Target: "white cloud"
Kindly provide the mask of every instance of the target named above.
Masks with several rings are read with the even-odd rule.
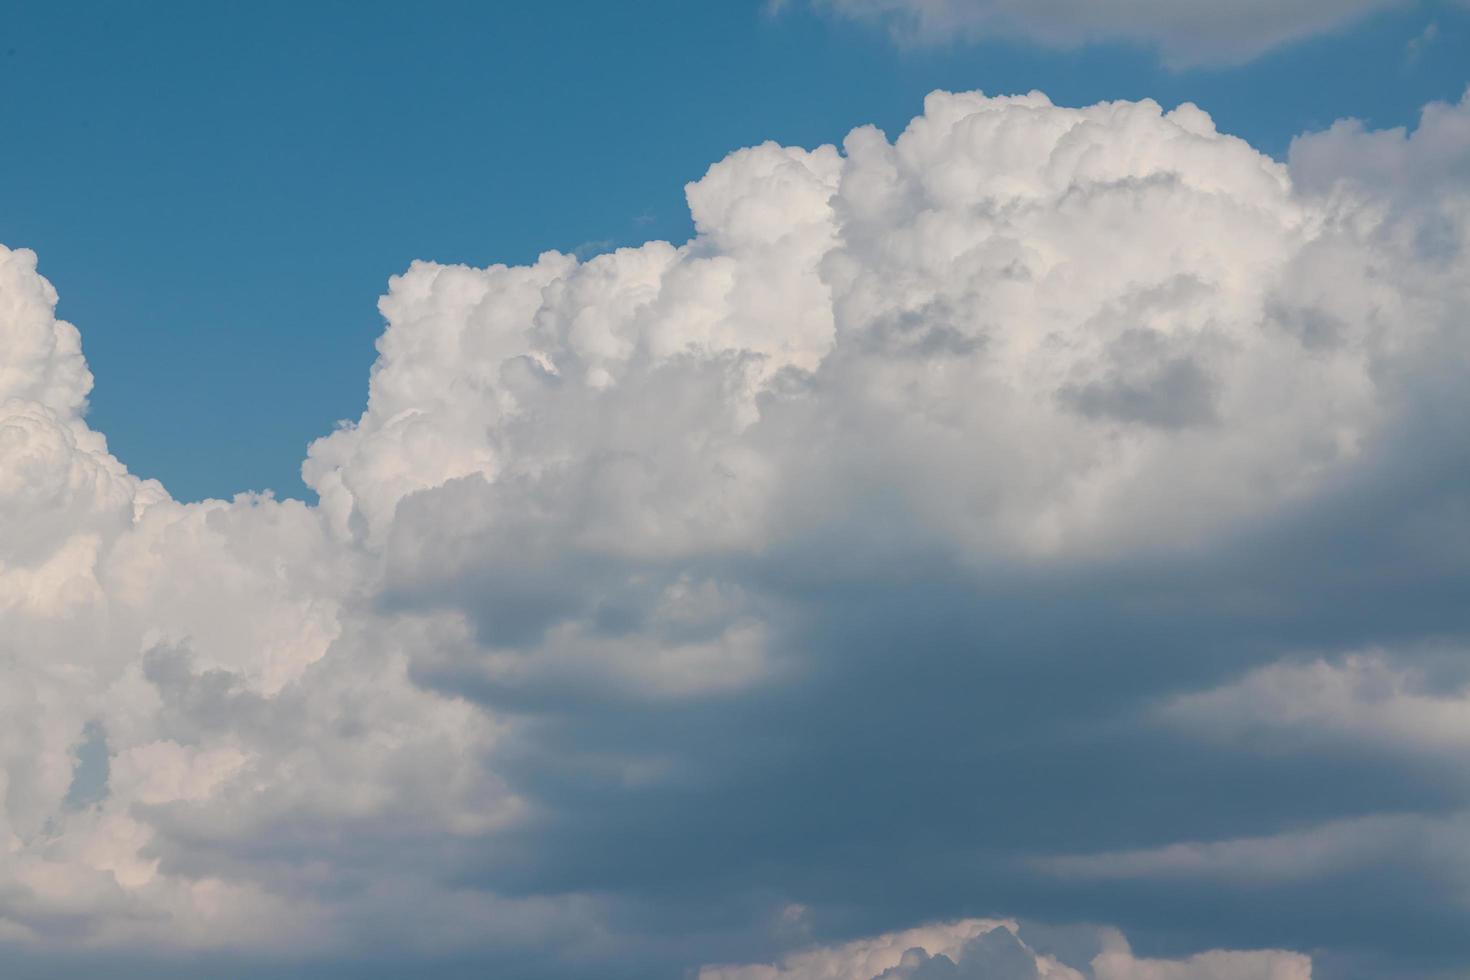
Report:
[[[1166,114],[1150,103],[1058,109],[1038,95],[1009,99],[939,93],[895,144],[868,128],[850,134],[843,163],[829,147],[809,155],[766,146],[735,154],[689,190],[701,236],[678,250],[659,242],[581,263],[549,254],[532,268],[475,270],[419,264],[395,281],[382,309],[389,322],[364,418],[314,446],[304,472],[341,534],[383,540],[399,502],[412,492],[476,473],[490,481],[494,498],[522,492],[562,503],[536,533],[566,536],[537,546],[649,558],[751,547],[844,506],[851,481],[891,494],[928,526],[978,551],[1077,552],[1152,536],[1186,538],[1305,491],[1356,453],[1384,408],[1367,374],[1377,353],[1364,335],[1333,350],[1310,349],[1268,320],[1298,265],[1325,243],[1321,215],[1292,198],[1285,170],[1238,140],[1216,134],[1208,117],[1190,105]],[[499,505],[524,534],[526,499]]]
[[[57,296],[50,284],[36,273],[36,257],[33,251],[0,247],[0,334],[0,348],[7,354],[0,364],[0,403],[14,398],[34,401],[69,418],[82,410],[93,379],[82,356],[79,333],[71,324],[54,318]]]
[[[900,968],[910,951],[918,950],[929,956],[943,956],[955,960],[971,941],[999,929],[1014,934],[1016,923],[1000,920],[972,919],[949,923],[939,923],[858,940],[835,946],[811,948],[788,955],[778,964],[760,964],[719,966],[705,965],[698,973],[699,980],[848,980],[868,980]]]
[[[1411,133],[1403,127],[1369,131],[1360,119],[1339,120],[1325,131],[1299,135],[1291,143],[1290,164],[1294,179],[1303,190],[1324,193],[1341,184],[1350,184],[1356,193],[1416,195],[1442,188],[1447,184],[1470,185],[1470,90],[1458,104],[1435,102],[1423,107],[1418,125]]]
[[[882,23],[903,41],[932,43],[956,38],[1022,40],[1063,48],[1097,42],[1133,42],[1157,47],[1166,63],[1175,68],[1244,62],[1279,46],[1344,27],[1372,13],[1402,5],[1398,0],[1315,0],[1285,4],[1259,0],[1216,4],[1206,0],[1047,0],[1041,3],[1024,0],[816,0],[816,5],[842,15]]]
[[[1311,958],[1298,953],[1276,950],[1236,951],[1213,950],[1184,959],[1136,958],[1125,938],[1115,930],[1098,930],[1102,949],[1087,965],[1086,974],[1028,946],[1014,921],[972,919],[951,923],[935,924],[831,946],[812,948],[785,956],[779,963],[702,967],[697,980],[941,980],[1194,980],[1311,980]]]

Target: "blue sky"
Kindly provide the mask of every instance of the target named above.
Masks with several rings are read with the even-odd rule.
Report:
[[[895,45],[882,29],[791,5],[774,14],[759,3],[569,2],[545,6],[438,2],[419,8],[373,3],[147,4],[91,3],[21,4],[6,14],[1,45],[0,241],[34,248],[62,296],[60,314],[80,326],[96,377],[90,419],[136,473],[160,478],[181,500],[267,487],[289,497],[307,494],[297,472],[307,442],[360,412],[381,321],[373,306],[389,279],[416,257],[454,263],[525,262],[547,248],[588,254],[657,237],[682,242],[692,232],[681,188],[729,150],[769,139],[802,147],[840,140],[851,127],[872,122],[896,135],[930,90],[1044,91],[1062,105],[1151,96],[1167,106],[1191,99],[1212,113],[1219,127],[1280,158],[1294,135],[1351,115],[1378,127],[1412,124],[1426,101],[1457,99],[1470,81],[1470,12],[1451,4],[1409,3],[1237,66],[1168,71],[1148,48],[1113,43],[1060,51],[1010,42]]]

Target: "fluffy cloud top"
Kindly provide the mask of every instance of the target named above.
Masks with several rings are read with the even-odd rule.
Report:
[[[1325,193],[1335,185],[1350,184],[1360,193],[1413,195],[1442,189],[1446,184],[1463,186],[1470,181],[1470,91],[1457,104],[1433,103],[1424,108],[1419,124],[1411,134],[1402,127],[1371,132],[1358,120],[1340,120],[1325,131],[1305,134],[1292,141],[1290,158],[1293,175],[1301,188]]]
[[[1086,974],[1030,947],[1020,936],[1021,930],[1014,921],[966,920],[892,933],[833,946],[805,950],[785,957],[780,964],[702,967],[697,980],[1312,980],[1312,966],[1309,957],[1285,951],[1209,951],[1181,960],[1136,958],[1126,940],[1114,930],[1099,930],[1096,938],[1101,948],[1086,967]]]
[[[899,39],[910,42],[936,42],[963,36],[973,38],[1021,39],[1050,46],[1069,47],[1092,42],[1135,42],[1157,47],[1166,62],[1174,68],[1245,62],[1272,48],[1344,26],[1371,13],[1399,5],[1397,0],[1313,0],[1285,4],[1259,0],[1217,4],[1204,0],[968,0],[815,0],[817,5],[842,15],[885,24]]]
[[[0,246],[0,331],[0,343],[6,354],[0,366],[0,401],[23,398],[70,417],[81,412],[93,379],[83,359],[79,332],[70,324],[54,317],[57,294],[48,282],[36,274],[36,254],[26,249],[13,250]]]
[[[1464,416],[1470,227],[1463,133],[1470,103],[1432,108],[1413,137],[1340,127],[1298,142],[1289,168],[1218,132],[1202,110],[1142,102],[1059,108],[1043,97],[937,93],[897,139],[861,127],[839,148],[744,148],[688,187],[695,239],[486,270],[419,262],[391,281],[365,413],[312,445],[302,470],[320,505],[254,496],[184,505],[127,471],[81,418],[91,377],[30,252],[0,252],[0,751],[0,941],[26,962],[167,952],[175,969],[308,962],[475,964],[515,975],[672,976],[705,962],[780,962],[774,967],[707,968],[707,977],[934,977],[996,957],[1036,978],[1293,980],[1310,975],[1306,958],[1276,951],[1146,959],[1116,942],[1079,964],[1048,957],[1017,941],[1014,925],[979,919],[788,955],[810,939],[993,909],[1074,921],[1104,919],[1194,948],[1351,947],[1360,908],[1339,909],[1341,861],[1309,866],[1278,896],[1270,874],[1221,879],[1221,862],[1197,861],[1176,875],[1136,874],[1156,854],[1386,825],[1342,787],[1383,775],[1359,748],[1385,744],[1423,764],[1385,786],[1381,807],[1431,821],[1452,842],[1465,801],[1436,760],[1458,738],[1467,687],[1442,651],[1465,648],[1464,453],[1451,438]],[[1374,851],[1411,897],[1382,917],[1433,923],[1441,955],[1465,961],[1462,881],[1430,876],[1398,836]],[[813,913],[798,937],[771,914],[795,902]],[[1407,955],[1392,929],[1382,929],[1373,955]],[[1341,659],[1367,648],[1402,651],[1392,660]],[[1304,783],[1300,772],[1339,772],[1334,786]]]
[[[842,489],[855,479],[904,503],[903,512],[967,550],[1051,554],[1196,533],[1298,494],[1352,456],[1380,419],[1382,397],[1366,376],[1373,351],[1360,315],[1345,314],[1343,345],[1309,347],[1271,311],[1291,316],[1294,267],[1321,239],[1324,216],[1293,199],[1284,168],[1215,129],[1192,105],[1165,114],[1150,102],[1061,110],[1039,95],[1001,99],[939,93],[895,144],[871,128],[853,131],[841,157],[830,147],[809,153],[767,145],[734,153],[688,192],[700,237],[677,250],[660,242],[580,263],[550,254],[531,268],[474,270],[419,264],[393,282],[381,308],[388,321],[364,419],[314,445],[304,472],[342,534],[384,541],[399,502],[415,491],[476,474],[503,495],[515,487],[567,503],[547,518],[582,546],[629,556],[754,547],[860,502]],[[525,502],[505,511],[523,531]]]

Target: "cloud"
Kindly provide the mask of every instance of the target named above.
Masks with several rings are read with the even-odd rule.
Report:
[[[1165,63],[1175,69],[1246,62],[1274,48],[1342,28],[1371,14],[1397,6],[1396,0],[1320,0],[1286,5],[1257,1],[1224,5],[1192,0],[1132,0],[1101,3],[1070,0],[1030,3],[1013,0],[817,0],[816,5],[839,15],[882,24],[903,42],[936,43],[956,38],[1022,40],[1052,47],[1070,47],[1099,42],[1131,42],[1157,48]]]
[[[1283,662],[1257,668],[1239,680],[1216,689],[1174,697],[1160,711],[1167,721],[1224,738],[1287,740],[1338,740],[1374,747],[1398,747],[1423,760],[1435,752],[1459,753],[1470,743],[1470,695],[1441,670],[1436,673],[1412,666],[1398,666],[1381,651],[1348,654],[1333,662],[1320,659],[1299,663]]]
[[[808,154],[767,145],[732,155],[689,191],[699,237],[679,250],[658,242],[580,263],[550,254],[531,268],[477,271],[420,264],[394,282],[382,308],[389,322],[364,419],[316,444],[304,472],[343,533],[382,538],[401,499],[456,477],[482,476],[492,497],[524,492],[564,502],[538,533],[567,533],[586,547],[627,558],[757,546],[786,519],[845,504],[832,476],[893,496],[963,548],[1040,554],[1182,531],[1158,522],[1161,511],[1202,528],[1287,498],[1350,456],[1377,420],[1365,346],[1307,352],[1289,332],[1259,329],[1263,305],[1315,234],[1312,215],[1292,198],[1285,170],[1237,140],[1217,135],[1205,114],[1188,105],[1166,115],[1149,103],[1060,110],[1038,95],[1007,99],[938,94],[895,145],[870,128],[849,135],[844,162],[830,147]],[[529,501],[499,503],[522,532]],[[1245,481],[1218,480],[1220,468],[1251,473]],[[918,400],[910,395],[919,383],[938,386]],[[870,458],[894,464],[859,474]],[[1138,247],[1107,247],[1120,234]]]
[[[1300,880],[1353,865],[1381,861],[1384,841],[1392,840],[1398,845],[1420,841],[1431,822],[1412,818],[1378,817],[1338,822],[1265,837],[1172,844],[1164,847],[1081,856],[1061,856],[1042,860],[1041,867],[1062,876],[1113,878],[1204,877],[1219,881],[1254,882],[1277,880]]]
[[[341,970],[519,976],[674,976],[708,963],[855,962],[920,978],[982,963],[1043,970],[992,910],[1057,923],[1114,922],[1154,957],[1115,944],[1041,976],[1293,978],[1310,968],[1297,954],[1188,951],[1318,948],[1394,964],[1469,961],[1459,880],[1385,829],[1429,825],[1452,848],[1470,796],[1445,768],[1466,680],[1452,665],[1466,640],[1466,343],[1470,207],[1458,137],[1470,104],[1432,107],[1412,135],[1341,127],[1298,140],[1287,166],[1218,131],[1203,110],[1144,102],[1061,108],[1042,97],[939,93],[895,140],[868,126],[815,151],[766,144],[736,151],[687,188],[694,239],[482,269],[417,262],[390,282],[365,412],[311,445],[302,469],[319,505],[250,494],[186,505],[126,469],[82,416],[90,375],[31,254],[6,251],[0,269],[0,652],[8,680],[0,689],[0,944],[40,974],[96,961],[193,974]],[[1286,875],[1223,876],[1231,864],[1266,870],[1286,852],[1327,855]],[[1343,885],[1371,874],[1390,884],[1393,903],[1375,908]],[[1367,863],[1342,860],[1362,834],[1386,841]],[[951,922],[902,937],[894,923]]]
[[[7,355],[0,365],[0,403],[12,399],[29,400],[70,417],[82,410],[93,379],[82,355],[79,332],[71,324],[54,318],[57,296],[50,284],[36,273],[36,257],[33,251],[0,247],[0,331],[0,341]]]
[[[1020,937],[1023,930],[1014,921],[966,920],[960,922],[931,925],[832,946],[809,949],[786,956],[778,965],[706,966],[698,972],[698,980],[1310,980],[1313,971],[1309,956],[1278,950],[1244,951],[1208,951],[1182,960],[1136,958],[1124,937],[1115,930],[1096,930],[1100,951],[1079,971],[1048,954],[1038,953]]]
[[[975,961],[984,958],[995,960],[1011,952],[1012,969],[1002,975],[1004,980],[1038,976],[1038,957],[1018,940],[1015,923],[992,920],[966,920],[953,923],[940,923],[837,945],[806,950],[788,955],[777,965],[705,966],[698,973],[699,980],[861,980],[906,978],[933,974],[935,961],[954,966],[956,960],[969,961],[973,947]],[[1058,978],[1072,978],[1080,975],[1051,961],[1043,960],[1049,970]],[[986,957],[984,951],[1004,950]]]
[[[1310,980],[1313,974],[1311,958],[1295,952],[1276,950],[1238,951],[1215,950],[1197,954],[1182,960],[1136,958],[1124,939],[1114,935],[1106,948],[1091,964],[1097,980]]]
[[[1405,48],[1405,61],[1411,65],[1417,62],[1425,50],[1432,46],[1438,38],[1439,32],[1438,22],[1430,21],[1420,33],[1406,43]]]
[[[1340,120],[1324,131],[1297,136],[1291,143],[1290,166],[1301,189],[1324,194],[1337,185],[1352,184],[1360,193],[1416,196],[1449,185],[1463,188],[1470,180],[1470,91],[1456,104],[1433,102],[1423,108],[1418,126],[1411,133],[1403,127],[1369,131],[1359,119]]]

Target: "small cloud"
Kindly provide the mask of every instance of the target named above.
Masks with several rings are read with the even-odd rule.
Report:
[[[1431,45],[1438,39],[1439,29],[1437,22],[1431,21],[1420,34],[1408,41],[1406,45],[1406,60],[1408,64],[1413,65],[1419,60],[1425,49]]]
[[[572,249],[572,254],[580,261],[584,261],[599,254],[612,250],[616,243],[609,239],[600,239],[583,242]]]

